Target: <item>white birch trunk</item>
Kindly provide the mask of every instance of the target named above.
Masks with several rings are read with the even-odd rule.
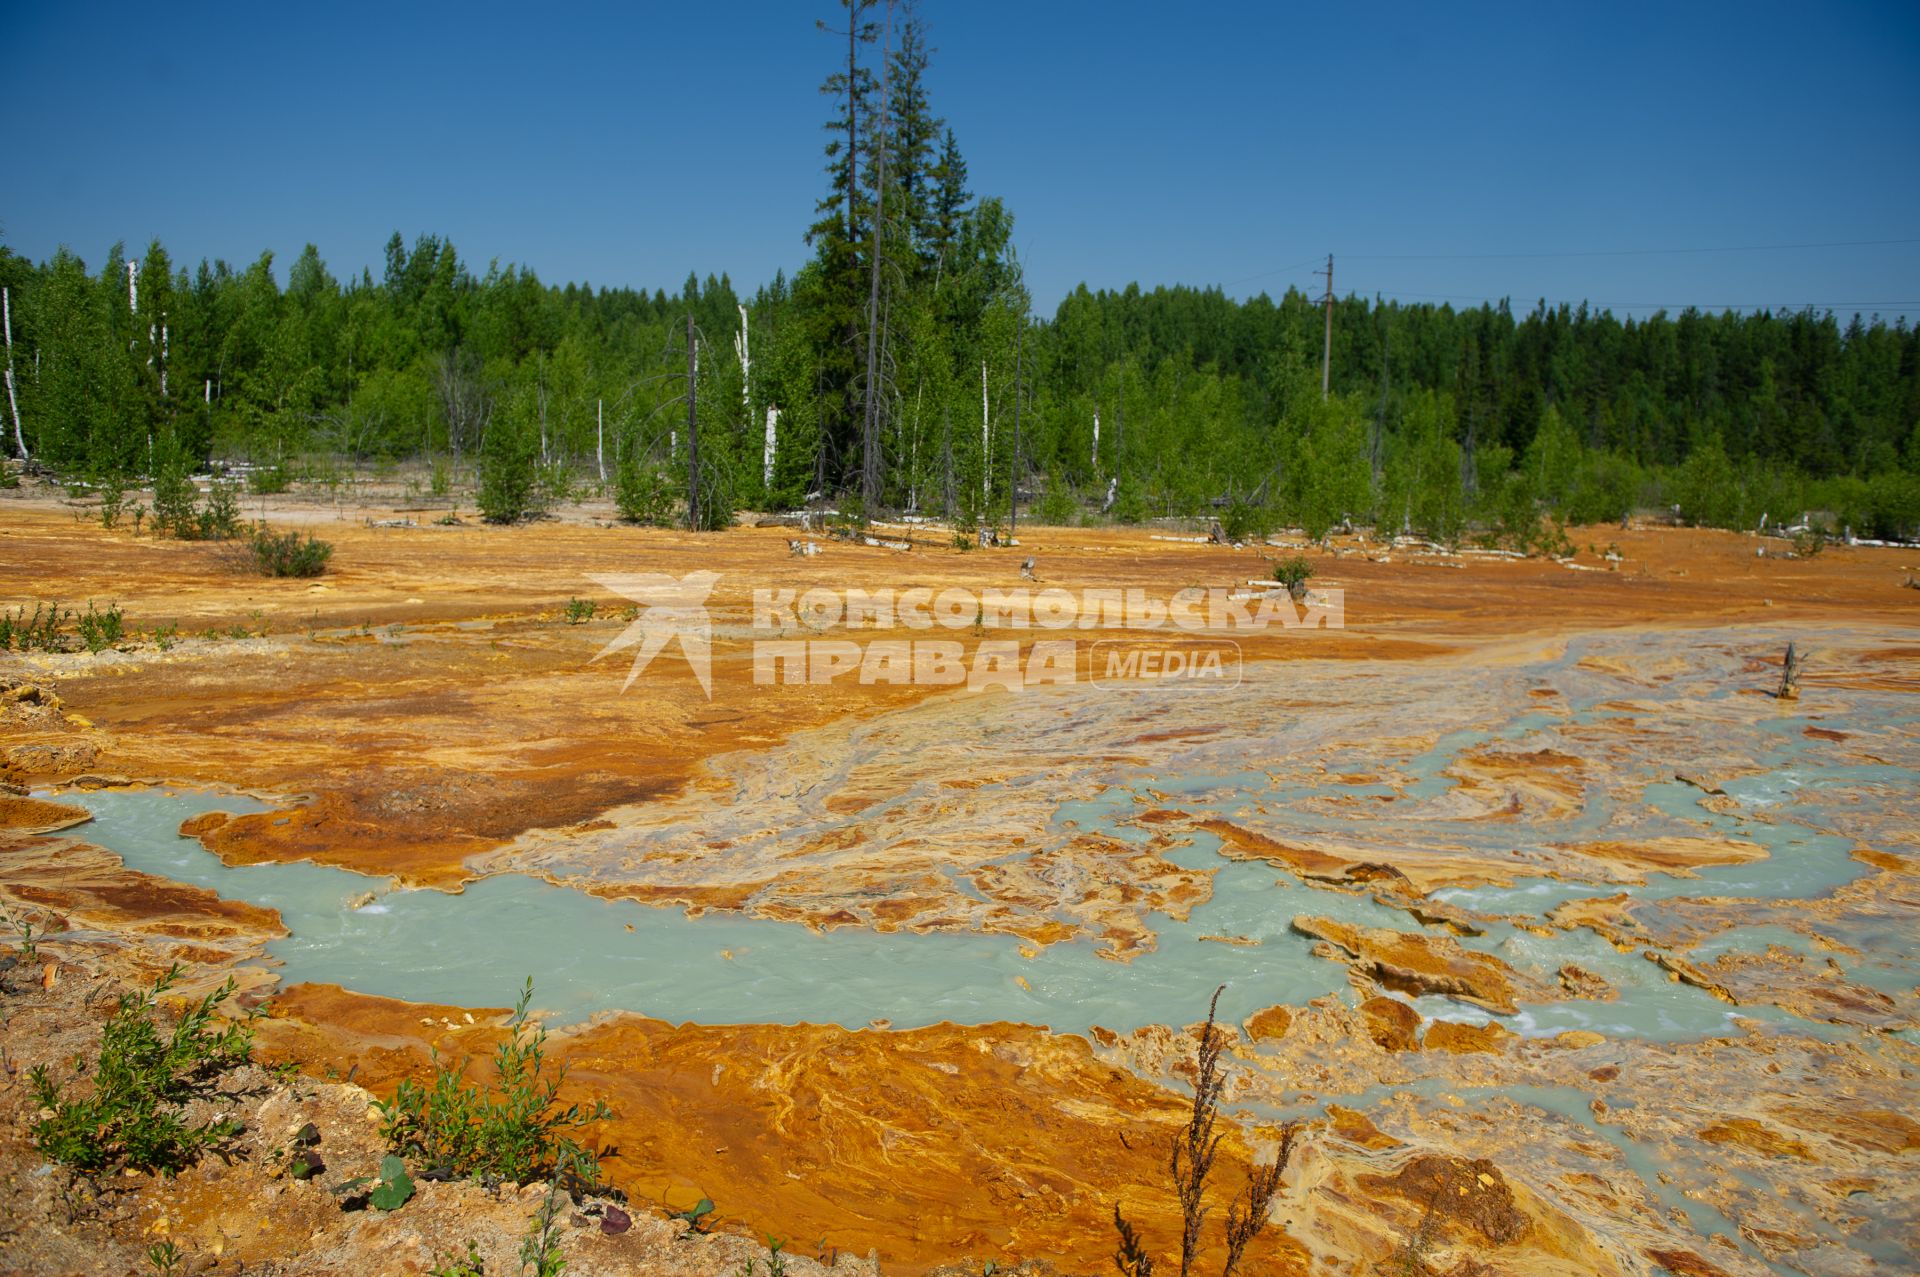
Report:
[[[983,500],[990,499],[991,475],[991,456],[987,362],[982,360],[982,430],[983,452]]]
[[[163,323],[161,330],[160,393],[162,399],[168,398],[168,377],[167,364],[170,351],[170,336],[169,327]]]
[[[753,415],[751,403],[751,366],[749,332],[749,320],[747,308],[742,303],[738,308],[741,324],[735,343],[737,357],[741,368],[743,409],[743,419],[750,425]]]
[[[10,289],[0,288],[0,310],[4,315],[6,354],[5,378],[17,449],[23,462],[30,459],[24,440],[16,393],[13,360],[13,345],[11,333],[10,302]]]
[[[780,414],[778,407],[770,406],[766,410],[763,455],[763,486],[770,489],[773,475],[777,446],[777,421]]]
[[[1093,414],[1093,424],[1091,458],[1091,463],[1096,474],[1098,470],[1099,458],[1100,420],[1097,408]]]
[[[606,474],[604,462],[604,399],[597,399],[596,406],[597,421],[596,430],[596,459],[599,477],[600,481],[604,484],[606,480]]]
[[[137,294],[137,266],[136,262],[128,261],[127,266],[129,304],[131,313],[137,315],[138,311]]]

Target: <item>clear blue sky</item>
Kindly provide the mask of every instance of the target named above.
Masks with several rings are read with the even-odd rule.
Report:
[[[1336,289],[1419,299],[1586,299],[1643,312],[1655,304],[1826,305],[1920,315],[1920,244],[1628,256],[1514,256],[1920,238],[1920,6],[1912,3],[1187,5],[921,0],[934,43],[933,105],[955,127],[977,191],[1006,198],[1039,313],[1076,285],[1222,284],[1234,295],[1312,285],[1308,260],[1336,254]],[[676,288],[690,270],[728,273],[745,289],[805,260],[802,234],[823,185],[820,83],[837,49],[812,23],[841,13],[830,3],[533,5],[9,3],[1,11],[8,140],[0,181],[0,233],[14,250],[39,260],[65,242],[95,265],[113,242],[161,238],[179,262],[219,256],[241,264],[272,248],[282,269],[311,240],[338,275],[376,264],[390,232],[447,234],[476,270],[494,258],[531,265],[546,281]]]

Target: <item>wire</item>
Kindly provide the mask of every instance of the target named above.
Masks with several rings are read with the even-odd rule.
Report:
[[[1275,275],[1291,272],[1305,266],[1312,265],[1321,260],[1319,255],[1297,263],[1257,273],[1224,283],[1221,287],[1232,287],[1256,279],[1266,278]]]
[[[1849,307],[1920,307],[1920,301],[1904,300],[1864,300],[1757,303],[1715,303],[1656,301],[1614,301],[1583,298],[1580,303],[1562,302],[1558,304],[1625,309],[1715,310],[1772,311],[1780,310],[1837,309]],[[1487,303],[1513,300],[1512,296],[1437,294],[1376,288],[1350,290],[1352,294],[1375,293],[1389,300],[1406,297],[1436,300]]]
[[[1920,243],[1920,237],[1892,239],[1674,248],[1529,252],[1404,254],[1343,254],[1345,260],[1475,260],[1608,257],[1807,250],[1814,249],[1891,246]]]

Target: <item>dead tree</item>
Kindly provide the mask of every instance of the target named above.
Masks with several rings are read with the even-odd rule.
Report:
[[[700,489],[702,476],[699,456],[697,422],[697,390],[698,362],[696,336],[693,317],[689,310],[686,319],[687,375],[686,401],[688,444],[688,529],[697,531],[703,528]]]
[[[1775,697],[1782,700],[1792,700],[1798,698],[1798,683],[1804,663],[1804,658],[1797,653],[1795,645],[1790,641],[1783,659],[1781,681]]]
[[[863,387],[862,458],[862,501],[869,512],[878,509],[883,479],[880,428],[879,362],[882,344],[880,310],[887,181],[887,123],[890,111],[892,4],[889,0],[882,51],[882,77],[876,157],[875,208],[872,220],[872,241],[866,339],[866,373]],[[857,172],[857,155],[850,157],[850,182]]]
[[[1180,1277],[1191,1277],[1199,1253],[1202,1228],[1209,1209],[1205,1202],[1206,1188],[1224,1133],[1215,1130],[1226,1077],[1219,1062],[1227,1037],[1216,1025],[1218,999],[1225,988],[1221,985],[1211,999],[1196,1058],[1193,1101],[1188,1123],[1170,1143],[1169,1170],[1182,1215]],[[1285,1124],[1273,1162],[1254,1166],[1243,1191],[1229,1206],[1225,1222],[1226,1254],[1220,1277],[1233,1277],[1248,1246],[1265,1229],[1272,1201],[1294,1150],[1299,1124]],[[1121,1245],[1114,1258],[1121,1271],[1131,1277],[1150,1277],[1153,1267],[1136,1234],[1116,1202],[1114,1218]]]
[[[0,310],[4,310],[4,317],[6,361],[4,373],[16,447],[22,461],[26,462],[31,460],[24,440],[17,400],[13,356],[13,343],[11,330],[10,289],[0,288]]]

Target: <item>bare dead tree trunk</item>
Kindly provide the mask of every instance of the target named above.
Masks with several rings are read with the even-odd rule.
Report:
[[[1016,344],[1016,380],[1014,402],[1014,429],[1010,460],[1009,515],[1009,539],[1017,530],[1017,516],[1021,413],[1023,384],[1023,363],[1025,320],[1023,316]]]
[[[869,513],[878,507],[881,492],[882,458],[879,434],[880,417],[877,378],[882,335],[880,331],[880,293],[884,244],[887,145],[886,126],[889,110],[892,0],[888,0],[886,30],[881,57],[883,71],[876,150],[877,154],[875,200],[872,227],[869,298],[867,312],[866,375],[863,387],[862,470],[862,501]],[[856,155],[849,160],[857,172]]]
[[[10,289],[0,288],[0,312],[4,312],[6,354],[5,379],[17,450],[23,462],[31,459],[25,444],[16,393],[10,308]]]
[[[982,405],[982,442],[983,456],[982,479],[982,496],[983,504],[990,499],[991,455],[990,423],[988,389],[988,371],[987,362],[983,359],[981,367]]]
[[[599,479],[603,484],[606,480],[606,471],[604,461],[604,399],[596,399],[596,460]]]
[[[696,336],[693,318],[690,311],[686,319],[687,376],[688,492],[688,521],[690,530],[698,530],[702,527],[700,487],[701,480],[697,428],[697,385],[698,365]]]
[[[1789,700],[1798,698],[1798,683],[1804,664],[1804,658],[1798,653],[1794,644],[1790,641],[1783,659],[1781,682],[1776,693],[1776,699]]]

